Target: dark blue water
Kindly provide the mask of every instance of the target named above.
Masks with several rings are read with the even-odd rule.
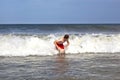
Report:
[[[15,34],[42,34],[57,33],[72,33],[70,34],[75,33],[119,33],[120,31],[120,25],[118,24],[107,24],[109,25],[105,24],[107,25],[93,24],[6,24],[2,25],[1,23],[0,28],[0,33],[3,34],[10,34],[8,33]]]

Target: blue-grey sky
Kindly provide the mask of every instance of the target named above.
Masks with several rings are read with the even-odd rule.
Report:
[[[120,23],[120,0],[0,0],[0,24],[35,24],[56,23],[76,23],[80,24],[91,23]]]

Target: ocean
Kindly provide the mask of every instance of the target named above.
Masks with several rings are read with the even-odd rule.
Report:
[[[0,24],[0,80],[119,80],[120,78],[120,46],[120,25],[118,24]],[[55,47],[53,42],[57,39],[58,39],[64,36],[65,34],[69,34],[70,38],[69,39],[70,44],[66,50],[66,55],[64,56],[57,56],[58,52]]]

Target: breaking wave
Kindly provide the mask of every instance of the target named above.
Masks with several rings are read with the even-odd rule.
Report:
[[[61,35],[52,34],[46,35],[20,35],[10,34],[2,35],[1,33],[0,38],[0,56],[21,56],[38,55],[44,55],[42,56],[51,55],[55,55],[59,52],[55,49],[54,43],[53,45],[54,40],[58,39],[59,38],[63,36]],[[113,53],[120,52],[120,34],[88,34],[71,34],[70,37],[69,42],[70,40],[70,45],[66,50],[66,54],[70,54],[87,53]]]

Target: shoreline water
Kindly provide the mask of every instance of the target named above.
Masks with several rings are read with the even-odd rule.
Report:
[[[120,71],[120,63],[119,65],[120,59],[120,54],[118,53],[114,54],[108,53],[110,54],[95,54],[89,53],[91,54],[85,53],[87,54],[70,55],[62,56],[37,56],[17,57],[0,57],[0,79],[3,80],[113,80],[120,79],[119,75]]]

